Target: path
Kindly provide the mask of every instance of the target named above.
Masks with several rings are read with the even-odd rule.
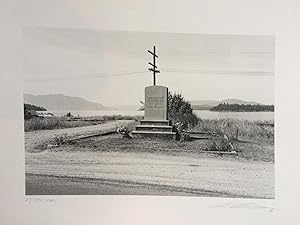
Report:
[[[88,126],[69,128],[62,129],[48,130],[38,130],[29,132],[25,132],[25,151],[28,152],[33,152],[40,151],[37,147],[46,143],[53,139],[58,135],[62,135],[66,133],[67,137],[73,137],[81,135],[87,135],[97,133],[105,132],[113,130],[117,127],[122,124],[126,124],[133,123],[133,120],[118,120],[114,121],[109,121],[101,124]]]

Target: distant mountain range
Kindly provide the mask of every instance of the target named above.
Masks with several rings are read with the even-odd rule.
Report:
[[[241,104],[248,105],[260,105],[262,104],[257,102],[251,101],[245,101],[237,99],[224,99],[226,100],[219,101],[209,100],[191,101],[190,100],[193,109],[198,110],[208,110],[222,103],[234,104],[238,104],[243,105]]]
[[[46,108],[48,110],[76,110],[80,111],[89,110],[137,110],[141,107],[138,105],[125,105],[105,106],[99,103],[91,102],[79,97],[73,97],[60,94],[38,95],[24,94],[24,103]],[[237,99],[225,99],[227,100],[217,101],[204,100],[196,101],[190,101],[193,109],[198,110],[208,110],[222,103],[235,104],[245,104],[256,105],[261,103],[250,101],[245,101]]]
[[[113,110],[117,108],[105,106],[101,104],[93,102],[91,102],[79,97],[75,97],[67,96],[60,94],[38,95],[24,94],[24,103],[30,104],[46,108],[48,110],[102,110]]]

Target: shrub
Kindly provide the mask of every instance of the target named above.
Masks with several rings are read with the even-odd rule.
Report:
[[[218,136],[214,136],[210,142],[206,147],[206,150],[213,151],[231,152],[231,151],[235,150],[235,146],[234,148],[233,144],[226,135],[216,135]]]
[[[184,99],[182,95],[180,94],[175,94],[177,93],[171,94],[169,91],[168,98],[168,110],[169,114],[168,115],[173,124],[180,123],[182,124],[182,128],[185,129],[196,126],[200,120],[193,112],[193,110],[190,103]]]
[[[60,135],[56,135],[53,141],[55,145],[58,145],[59,146],[67,143],[68,140],[67,135],[68,134],[64,134]]]
[[[66,115],[66,117],[73,117],[71,113],[72,112],[68,112]]]
[[[130,128],[124,125],[122,125],[118,127],[116,131],[124,137],[122,138],[132,138],[131,134],[130,133],[131,129],[130,131]]]
[[[188,132],[187,133],[186,129],[183,128],[183,123],[177,123],[173,125],[175,126],[174,127],[176,132],[176,140],[178,140],[182,142],[182,141],[186,141],[190,140],[190,136]]]

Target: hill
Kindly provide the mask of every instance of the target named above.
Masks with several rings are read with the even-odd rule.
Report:
[[[24,112],[32,110],[35,111],[46,111],[48,110],[43,107],[41,107],[34,105],[28,104],[24,104]]]
[[[49,110],[110,110],[115,108],[105,106],[101,104],[93,102],[91,102],[79,97],[75,97],[67,96],[60,94],[38,95],[24,94],[24,103],[28,104],[37,105],[45,108]]]
[[[256,105],[250,104],[234,104],[222,103],[210,109],[211,111],[228,112],[255,112],[270,111],[274,112],[274,105],[268,105],[254,104]]]
[[[242,104],[247,105],[260,105],[260,103],[252,101],[245,101],[238,99],[225,99],[227,100],[222,100],[219,104],[225,103],[230,104],[235,104],[244,105]]]
[[[214,107],[215,107],[220,104],[227,103],[227,104],[250,105],[261,105],[260,103],[252,101],[245,101],[238,99],[224,99],[226,100],[219,101],[209,100],[205,100],[191,101],[192,107],[195,110],[209,110]]]

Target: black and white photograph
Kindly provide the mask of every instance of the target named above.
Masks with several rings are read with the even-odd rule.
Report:
[[[294,0],[184,0],[1,0],[0,5],[0,225],[229,225],[299,225],[300,189],[299,145],[300,113],[299,99],[300,69],[300,1]]]
[[[275,40],[273,36],[243,35],[197,34],[70,29],[30,28],[23,30],[25,49],[24,71],[29,78],[24,81],[25,180],[26,184],[26,195],[154,195],[274,199],[274,50]]]

